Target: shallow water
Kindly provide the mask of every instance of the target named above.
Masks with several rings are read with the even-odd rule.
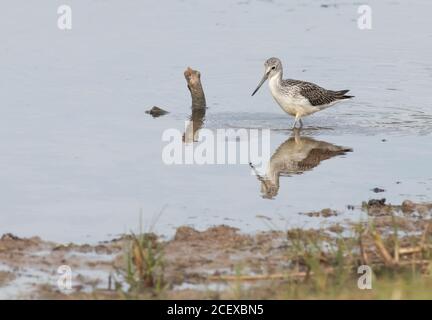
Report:
[[[303,216],[297,213],[329,207],[338,210],[379,196],[395,204],[407,198],[420,201],[432,201],[431,145],[432,100],[429,94],[432,77],[432,26],[429,22],[432,2],[418,0],[407,3],[387,1],[372,4],[374,29],[361,31],[357,27],[357,3],[353,1],[335,2],[336,6],[322,7],[320,1],[228,1],[209,3],[196,1],[140,2],[94,1],[76,1],[73,5],[73,30],[66,32],[56,29],[56,0],[37,4],[24,1],[4,1],[2,5],[0,63],[0,110],[1,172],[0,233],[12,232],[22,236],[38,235],[49,240],[82,242],[103,240],[137,227],[141,211],[145,225],[151,225],[157,217],[154,230],[170,236],[179,225],[187,224],[200,228],[222,223],[240,227],[244,231],[267,229],[270,222],[274,227],[318,226],[323,220]],[[272,200],[261,198],[260,183],[247,165],[167,166],[161,161],[162,133],[167,128],[182,128],[190,113],[190,98],[182,73],[188,65],[201,71],[208,107],[204,126],[212,130],[219,128],[271,128],[272,152],[291,136],[292,119],[284,114],[272,99],[265,85],[253,98],[249,96],[262,76],[264,60],[271,56],[281,57],[286,77],[312,81],[331,89],[349,89],[356,98],[307,118],[303,134],[319,141],[352,148],[352,152],[323,161],[310,172],[281,178],[277,196]],[[171,113],[155,120],[144,112],[155,104]],[[355,210],[330,220],[359,219],[361,212]],[[376,186],[385,189],[386,193],[376,194],[370,190]]]

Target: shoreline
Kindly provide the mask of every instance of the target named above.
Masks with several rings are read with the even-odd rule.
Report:
[[[126,298],[153,299],[233,299],[256,298],[262,299],[309,298],[319,297],[328,290],[340,292],[334,298],[354,297],[367,299],[382,295],[389,297],[380,290],[351,290],[357,286],[357,268],[361,265],[370,265],[375,278],[387,279],[398,272],[408,276],[413,269],[417,278],[429,274],[432,258],[432,203],[415,203],[407,200],[399,205],[389,205],[378,199],[363,203],[363,210],[368,214],[369,220],[345,225],[338,223],[319,229],[304,229],[296,228],[283,231],[264,231],[254,234],[242,233],[238,229],[221,224],[200,232],[188,226],[179,226],[173,239],[165,240],[152,233],[132,234],[93,245],[85,244],[60,244],[43,240],[38,237],[24,238],[5,233],[0,239],[0,285],[2,298],[9,299],[27,298],[38,299],[122,299]],[[62,274],[58,273],[58,268],[65,265],[70,267],[72,288],[61,290],[57,283]],[[332,216],[334,212],[328,209],[306,213],[313,218]],[[337,289],[336,283],[342,281],[351,291]],[[428,279],[424,284],[432,285]]]

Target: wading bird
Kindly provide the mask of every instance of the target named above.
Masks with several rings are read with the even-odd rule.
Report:
[[[277,58],[269,58],[265,63],[265,73],[262,79],[252,95],[253,96],[267,79],[269,80],[269,85],[272,96],[284,111],[295,118],[293,130],[298,122],[300,123],[300,129],[303,125],[302,118],[322,110],[339,102],[354,97],[346,94],[349,90],[334,91],[325,89],[313,83],[297,80],[290,79],[282,80],[283,70],[281,61]]]

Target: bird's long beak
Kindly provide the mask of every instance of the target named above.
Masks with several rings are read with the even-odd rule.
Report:
[[[257,87],[252,94],[252,96],[257,92],[267,79],[268,77],[268,73],[266,72],[260,82]]]

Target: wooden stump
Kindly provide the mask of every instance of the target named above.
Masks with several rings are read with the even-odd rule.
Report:
[[[183,141],[186,143],[192,143],[197,141],[199,129],[203,126],[206,109],[206,102],[200,79],[200,72],[192,69],[188,67],[184,74],[192,99],[192,112],[189,123],[187,127],[183,136]]]
[[[191,94],[192,100],[192,108],[205,108],[206,104],[206,102],[204,92],[201,83],[200,76],[200,72],[196,70],[192,70],[189,66],[184,73],[187,82],[188,88]]]

